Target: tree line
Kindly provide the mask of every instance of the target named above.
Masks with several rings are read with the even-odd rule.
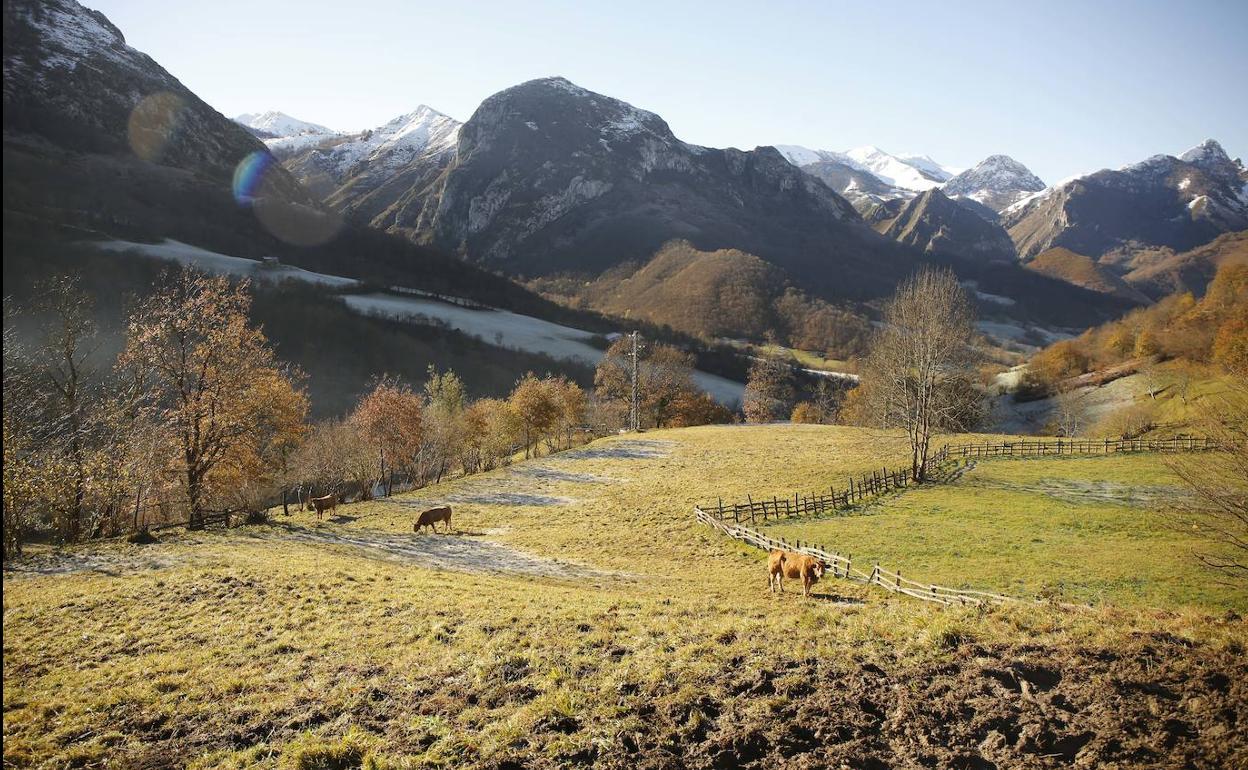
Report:
[[[973,421],[978,390],[971,384],[970,306],[952,274],[928,271],[910,280],[887,307],[860,384],[845,397],[841,384],[825,379],[803,384],[791,363],[770,356],[753,359],[740,410],[720,404],[696,385],[693,355],[672,345],[643,339],[634,365],[629,337],[612,341],[597,367],[591,391],[560,375],[524,374],[505,398],[470,398],[458,374],[431,365],[420,387],[395,377],[379,376],[344,416],[312,423],[308,419],[307,377],[279,359],[261,329],[248,319],[252,298],[247,285],[183,270],[162,276],[152,294],[134,301],[125,318],[123,347],[114,358],[102,354],[89,298],[72,276],[48,280],[32,305],[43,335],[32,343],[17,339],[6,316],[4,360],[4,548],[11,553],[33,532],[65,543],[175,521],[202,528],[215,512],[260,512],[276,504],[304,504],[309,496],[335,493],[356,498],[439,482],[450,475],[484,472],[523,457],[559,451],[627,426],[636,371],[640,428],[646,429],[744,421],[851,422],[906,428],[913,442],[915,478],[925,476],[927,446],[934,432],[961,428]]]
[[[279,359],[262,330],[248,319],[252,298],[247,284],[182,270],[161,277],[150,295],[134,300],[125,315],[123,348],[114,355],[107,353],[93,317],[92,300],[74,276],[47,279],[24,311],[40,330],[31,340],[15,332],[16,307],[6,299],[4,337],[4,554],[20,552],[22,542],[32,535],[67,543],[176,520],[201,529],[215,511],[261,511],[277,501],[303,503],[310,494],[341,493],[365,498],[398,482],[414,487],[437,482],[451,474],[483,472],[520,458],[557,451],[624,427],[631,397],[631,366],[617,340],[597,368],[593,391],[559,375],[524,374],[505,398],[470,398],[459,375],[430,365],[422,387],[381,375],[343,417],[313,423],[308,420],[307,376]],[[667,427],[732,421],[735,414],[695,386],[692,356],[668,344],[644,344],[638,368],[643,427]]]

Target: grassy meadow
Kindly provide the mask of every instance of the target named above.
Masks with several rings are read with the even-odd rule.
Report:
[[[33,554],[4,574],[4,754],[6,767],[390,768],[409,767],[659,767],[808,766],[1056,767],[1070,765],[1232,765],[1248,758],[1248,746],[1234,726],[1248,719],[1248,669],[1242,595],[1202,588],[1183,551],[1191,543],[1169,530],[1129,525],[1147,518],[1152,499],[1127,495],[1131,503],[1066,501],[1085,487],[1118,491],[1170,486],[1163,467],[1146,458],[982,462],[951,486],[907,490],[844,519],[819,521],[822,542],[879,559],[910,576],[1024,593],[1058,592],[1095,605],[1071,610],[1047,603],[1001,608],[943,608],[834,579],[819,583],[811,600],[768,593],[764,554],[723,538],[691,519],[692,503],[824,488],[905,455],[900,435],[840,427],[776,425],[703,427],[605,439],[575,450],[383,500],[346,506],[330,521],[302,512],[263,525],[200,533],[162,533],[159,545],[101,544]],[[453,534],[410,534],[416,509],[445,501],[454,506]]]
[[[1193,554],[1218,547],[1201,534],[1179,527],[1163,513],[1188,502],[1187,495],[1161,455],[1130,455],[981,460],[953,483],[916,489],[869,504],[853,515],[788,521],[765,527],[767,532],[785,539],[836,544],[836,550],[853,555],[864,570],[877,561],[914,579],[952,586],[998,591],[1021,598],[1052,597],[1071,602],[1174,608],[1248,611],[1248,595],[1219,581],[1201,566]]]

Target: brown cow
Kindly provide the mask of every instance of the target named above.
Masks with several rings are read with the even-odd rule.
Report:
[[[811,586],[823,576],[826,568],[821,561],[812,556],[779,550],[771,550],[769,556],[769,588],[774,593],[777,589],[783,594],[782,578],[786,577],[792,579],[802,579],[803,595],[809,597]]]
[[[333,511],[341,501],[336,493],[332,493],[322,497],[314,498],[310,498],[310,503],[317,513],[318,521],[320,521],[324,512],[329,511]]]
[[[436,523],[440,521],[445,522],[446,526],[445,531],[449,532],[451,525],[451,519],[452,511],[450,506],[442,506],[423,511],[418,517],[414,526],[414,532],[419,533],[423,526],[428,526],[435,532],[437,532]]]

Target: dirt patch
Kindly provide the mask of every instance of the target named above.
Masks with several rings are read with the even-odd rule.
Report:
[[[669,746],[671,766],[704,767],[1006,768],[1119,767],[1232,767],[1248,755],[1248,659],[1225,652],[1189,649],[1161,634],[1144,636],[1130,649],[1057,653],[1046,648],[987,649],[965,644],[950,659],[917,666],[901,662],[844,667],[811,660],[790,662],[785,668],[757,670],[744,665],[725,672],[723,689],[667,713],[652,713],[643,733],[624,733],[615,747],[635,768],[666,765],[653,747]],[[773,703],[766,719],[758,719],[758,697]],[[645,702],[629,705],[645,711]]]
[[[72,549],[55,549],[6,560],[3,569],[6,579],[89,572],[118,576],[138,572],[163,569],[185,563],[190,560],[186,555],[161,550],[158,545],[149,545],[124,551],[107,551],[95,550],[88,546]]]

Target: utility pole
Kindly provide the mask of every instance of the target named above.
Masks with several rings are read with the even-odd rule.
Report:
[[[639,371],[638,352],[638,342],[639,334],[636,330],[630,334],[631,342],[631,365],[630,370],[631,388],[629,426],[631,431],[636,432],[640,429]]]

